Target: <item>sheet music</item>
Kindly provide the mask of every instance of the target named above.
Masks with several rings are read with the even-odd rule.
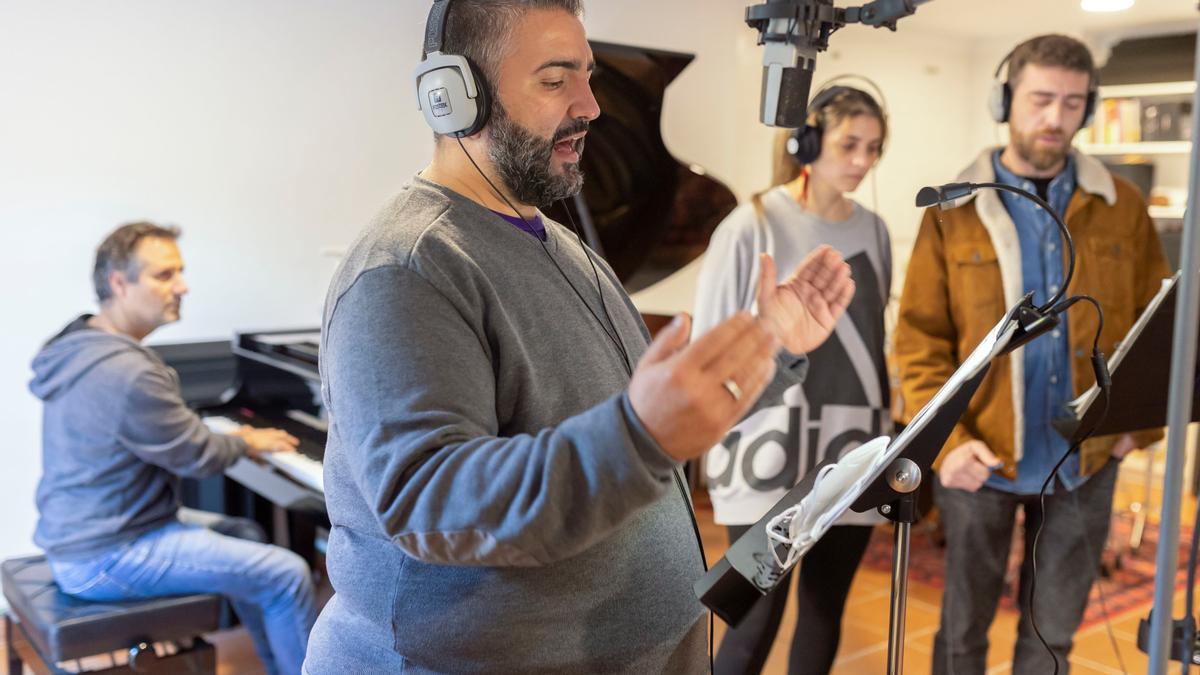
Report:
[[[935,415],[936,411],[948,401],[970,380],[1006,348],[1019,326],[1011,311],[989,332],[948,380],[895,439],[884,437],[876,438],[848,454],[835,464],[825,467],[807,496],[768,522],[766,527],[768,547],[782,569],[789,568],[826,533],[837,517],[847,510],[861,495],[907,447]],[[788,546],[786,560],[778,558],[778,545]]]
[[[1177,281],[1178,275],[1163,280],[1160,289],[1117,346],[1107,363],[1110,374],[1117,369],[1137,337],[1144,329],[1156,312]],[[1086,411],[1099,395],[1100,389],[1097,382],[1077,398],[1067,403],[1067,407],[1075,418],[1079,420],[1081,411]]]

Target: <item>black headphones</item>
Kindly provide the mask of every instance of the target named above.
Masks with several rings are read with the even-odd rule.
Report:
[[[425,56],[414,72],[419,107],[429,125],[436,133],[459,138],[476,134],[484,128],[490,115],[490,98],[487,82],[464,55],[442,53],[451,0],[434,0],[427,22],[424,47]]]
[[[993,120],[998,123],[1004,123],[1009,121],[1013,94],[1008,77],[1008,73],[1005,69],[1016,49],[1015,48],[1004,57],[995,70],[992,84],[988,99],[988,111]],[[1085,113],[1080,129],[1089,125],[1095,110],[1097,98],[1097,81],[1093,73],[1085,105]],[[1001,79],[1001,70],[1005,70],[1005,78]]]
[[[815,124],[810,123],[793,131],[787,140],[786,149],[789,155],[800,165],[812,164],[820,155],[823,141],[824,126],[825,122],[823,108],[840,95],[850,92],[855,92],[864,96],[876,104],[882,112],[885,123],[888,116],[885,99],[881,90],[874,82],[867,78],[855,75],[847,75],[833,78],[825,83],[809,103],[808,109],[815,113]],[[854,87],[832,84],[847,79],[861,80],[874,89],[877,95],[873,96],[865,91]]]

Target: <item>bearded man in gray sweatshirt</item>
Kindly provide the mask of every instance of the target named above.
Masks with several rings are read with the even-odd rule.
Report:
[[[705,453],[746,413],[770,384],[776,396],[801,376],[802,354],[825,340],[854,292],[847,266],[833,250],[818,251],[784,284],[760,288],[757,318],[743,313],[690,341],[690,318],[680,316],[651,343],[643,322],[610,268],[537,208],[577,193],[583,183],[579,163],[589,123],[601,113],[588,83],[594,64],[576,0],[455,0],[440,31],[446,1],[436,1],[426,51],[465,55],[482,77],[471,85],[492,95],[491,115],[439,136],[431,163],[392,199],[349,249],[327,294],[320,359],[330,429],[325,461],[326,496],[332,527],[327,558],[335,595],[315,625],[304,670],[313,675],[349,673],[470,673],[697,672],[707,669],[705,613],[690,589],[704,569],[688,496],[677,473],[681,462]],[[421,98],[431,120],[463,105],[436,82]]]
[[[141,341],[156,328],[179,319],[182,298],[188,289],[177,243],[178,229],[133,222],[112,232],[98,248],[93,277],[100,313],[76,318],[44,346],[33,362],[32,392],[43,401],[43,474],[36,493],[39,517],[34,540],[46,553],[54,578],[64,592],[88,600],[107,601],[209,592],[227,595],[250,634],[268,673],[299,673],[315,611],[313,587],[307,564],[298,555],[281,548],[229,535],[245,530],[235,519],[180,508],[180,476],[199,478],[218,473],[241,458],[274,451],[294,452],[298,441],[281,430],[244,427],[231,435],[212,433],[182,399],[177,374]]]

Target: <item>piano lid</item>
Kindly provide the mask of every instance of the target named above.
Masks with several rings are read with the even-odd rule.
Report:
[[[592,123],[581,162],[585,177],[581,198],[568,206],[582,228],[598,234],[598,249],[631,293],[665,278],[702,254],[716,226],[736,205],[736,197],[727,186],[705,174],[703,170],[675,159],[666,148],[661,135],[662,102],[666,88],[695,57],[689,54],[595,41],[590,41],[597,65],[591,81],[602,115]],[[567,222],[560,203],[556,203],[547,213],[558,222]],[[580,214],[580,201],[587,212]]]
[[[311,328],[298,330],[284,330],[253,332],[240,332],[235,335],[232,350],[237,356],[257,362],[272,368],[283,370],[315,383],[320,383],[318,360],[320,340],[320,328]]]

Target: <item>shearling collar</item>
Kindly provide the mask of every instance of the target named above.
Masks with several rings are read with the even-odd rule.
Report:
[[[1069,151],[1075,163],[1077,186],[1085,192],[1102,197],[1109,206],[1115,205],[1117,199],[1114,181],[1110,173],[1099,160],[1084,154],[1073,148]],[[958,182],[994,182],[996,178],[991,158],[999,148],[992,147],[984,150],[975,161],[958,176]],[[955,206],[965,204],[981,193],[977,192],[955,202]]]

